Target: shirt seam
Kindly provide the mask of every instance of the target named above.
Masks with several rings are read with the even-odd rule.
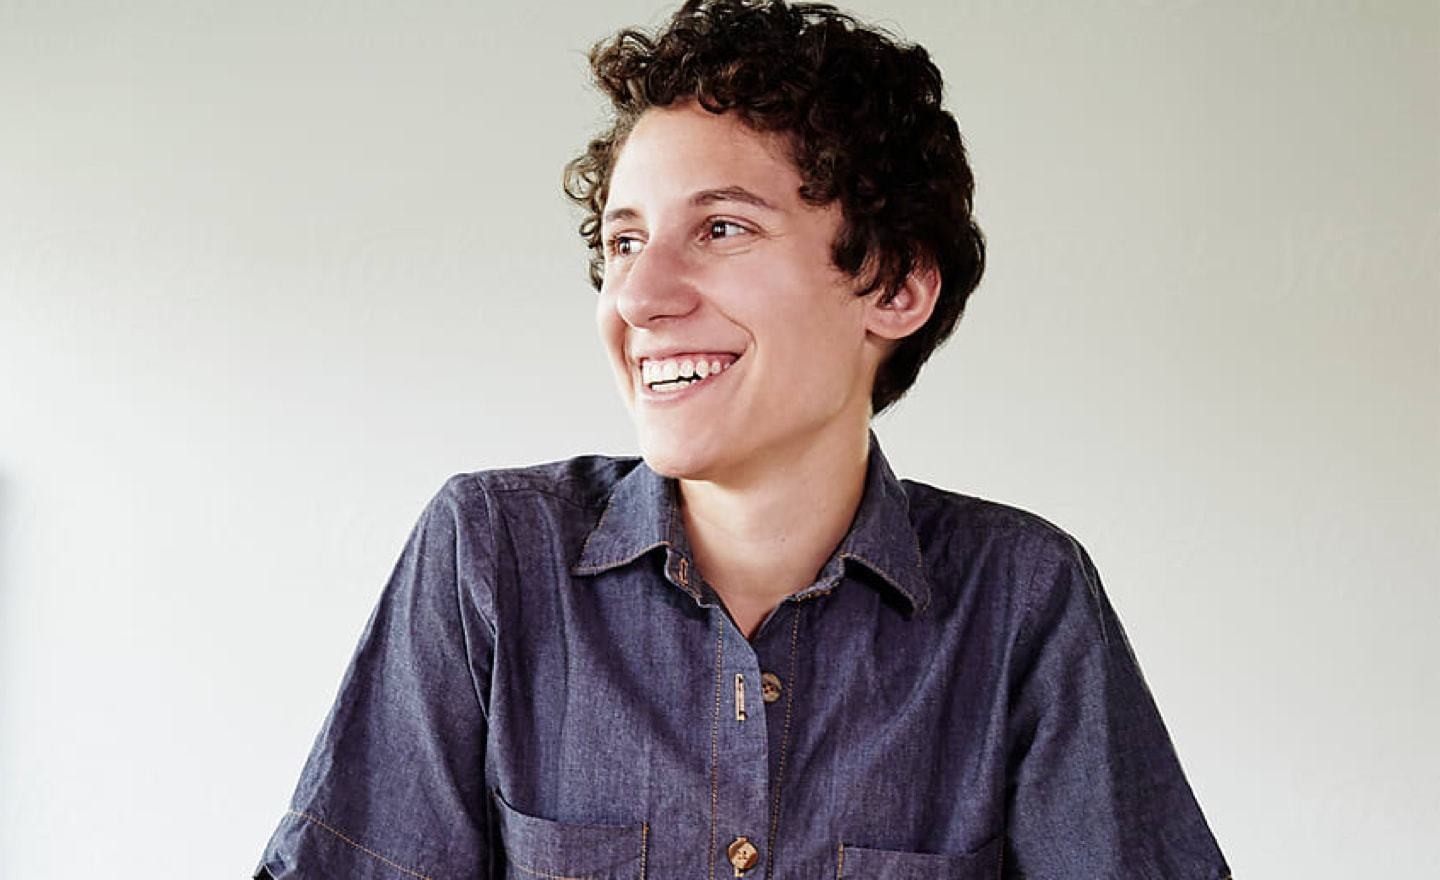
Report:
[[[591,874],[577,875],[562,875],[532,867],[511,859],[508,863],[513,867],[527,874],[547,880],[598,880],[598,875]],[[647,871],[648,829],[648,823],[642,823],[641,829],[640,880],[645,880]]]
[[[541,485],[495,485],[490,470],[459,475],[474,482],[488,493],[533,493],[560,500],[579,508],[594,510],[601,506],[598,492],[589,497],[578,497],[561,493],[552,488]],[[607,488],[607,494],[604,499],[607,503],[614,489],[624,477],[623,476]]]
[[[575,562],[571,567],[572,574],[581,575],[595,574],[606,569],[630,562],[661,545],[657,544],[645,548],[629,558],[603,564],[599,566],[581,566],[579,560],[584,558],[594,535],[598,532],[613,504],[615,488],[619,481],[610,486],[603,504],[597,504],[594,499],[583,500],[561,494],[541,486],[495,486],[486,477],[487,471],[460,475],[473,484],[485,502],[493,543],[496,536],[494,509],[491,503],[491,496],[501,494],[532,494],[562,502],[582,512],[591,513],[599,509],[600,517],[587,534]]]
[[[430,876],[408,868],[359,843],[341,831],[315,816],[306,812],[289,809],[288,814],[295,816],[318,826],[349,846],[394,869],[408,876],[422,880],[435,880]]]
[[[1042,569],[1051,569],[1058,568],[1059,558],[1047,540],[1047,545],[1036,553],[1036,559],[1025,586],[1021,618],[1016,634],[1016,647],[1028,643],[1031,633],[1037,600],[1037,583]],[[1034,540],[1038,543],[1042,540],[1038,535]]]
[[[492,644],[498,647],[498,597],[495,593],[495,578],[494,561],[497,554],[498,536],[495,526],[495,517],[488,492],[482,484],[479,495],[484,508],[486,530],[489,535],[489,562],[492,569],[489,573],[488,584],[492,593],[489,601],[496,619],[490,619],[483,607],[477,606],[476,611],[481,620],[491,630]],[[478,710],[488,721],[489,711],[481,697],[481,684],[476,678],[472,659],[474,654],[470,631],[464,626],[463,593],[457,565],[455,601],[457,620],[459,624],[465,656],[466,672],[472,683],[472,689]],[[457,527],[455,559],[459,560],[459,531]]]
[[[717,859],[718,839],[718,791],[719,777],[718,752],[719,722],[721,710],[723,679],[723,658],[724,628],[718,614],[711,614],[717,625],[715,687],[714,711],[712,719],[711,742],[711,811],[709,861],[709,880],[714,880]]]
[[[530,867],[511,859],[509,865],[526,874],[546,880],[597,880],[597,876],[592,874],[578,875],[561,875]]]
[[[789,686],[785,688],[786,698],[786,707],[783,725],[775,789],[771,811],[770,842],[770,857],[767,861],[767,880],[774,876],[778,846],[778,833],[781,803],[793,711],[794,696],[796,689],[795,677],[798,666],[798,632],[800,619],[803,609],[797,605],[793,610],[790,662],[788,668]]]

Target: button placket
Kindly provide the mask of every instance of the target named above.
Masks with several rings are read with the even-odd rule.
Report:
[[[711,836],[711,880],[723,877],[756,877],[764,871],[762,854],[769,846],[766,836],[771,799],[768,727],[772,724],[762,706],[760,661],[753,646],[732,623],[723,608],[714,609],[717,642],[716,705]]]
[[[773,876],[776,869],[776,855],[780,833],[780,822],[786,765],[789,750],[795,698],[794,682],[797,673],[799,650],[799,633],[803,606],[796,602],[790,612],[792,616],[787,661],[787,674],[792,686],[785,690],[783,725],[781,729],[770,813],[769,839],[769,860],[766,871],[767,878]],[[773,676],[777,687],[775,697],[777,701],[781,695],[779,688],[781,682],[778,676]]]

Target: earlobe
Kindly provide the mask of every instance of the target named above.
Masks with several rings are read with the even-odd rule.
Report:
[[[870,305],[869,330],[876,335],[889,340],[899,340],[916,332],[925,324],[935,309],[941,286],[941,278],[938,269],[928,261],[914,267],[899,288],[887,300],[877,295]]]

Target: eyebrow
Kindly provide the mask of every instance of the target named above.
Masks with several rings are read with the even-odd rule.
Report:
[[[723,202],[739,202],[770,211],[778,210],[773,203],[756,193],[741,186],[729,186],[702,190],[691,196],[689,203],[694,206],[700,206]],[[634,208],[624,207],[606,211],[602,217],[602,225],[607,225],[619,221],[636,219],[640,213]]]
[[[732,201],[740,202],[771,211],[778,210],[772,203],[756,193],[739,186],[731,186],[714,189],[709,189],[698,192],[691,199],[691,205],[703,205],[717,202]]]

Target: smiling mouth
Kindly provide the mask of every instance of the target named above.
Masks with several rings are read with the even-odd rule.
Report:
[[[708,354],[704,355],[689,355],[660,359],[648,359],[641,362],[642,381],[647,388],[658,394],[674,393],[685,388],[708,380],[727,370],[738,358],[733,355]]]

